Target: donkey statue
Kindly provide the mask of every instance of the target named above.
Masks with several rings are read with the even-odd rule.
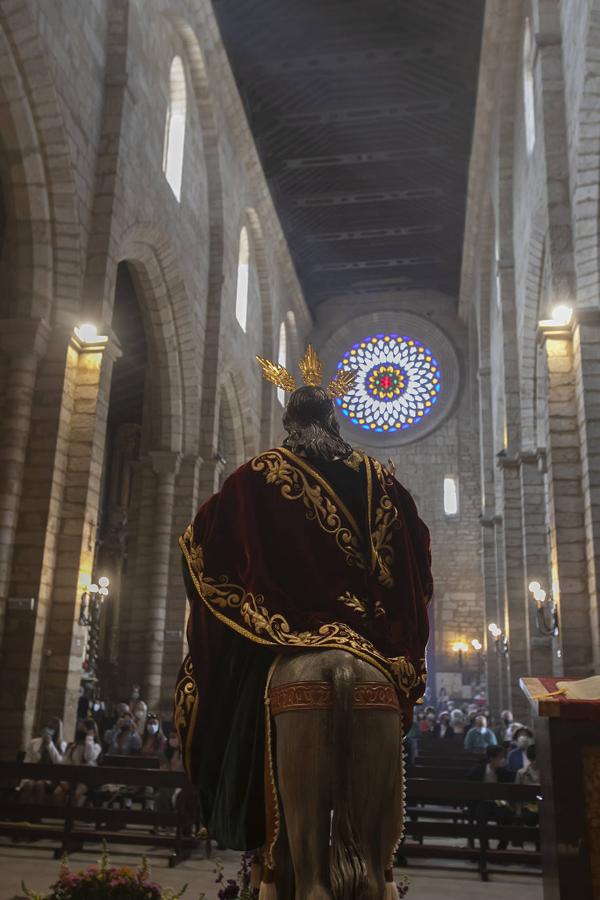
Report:
[[[389,900],[399,897],[391,872],[393,854],[403,829],[403,722],[396,689],[377,668],[343,650],[324,650],[281,657],[273,667],[267,693],[270,721],[267,754],[271,753],[271,780],[267,771],[267,789],[277,806],[273,817],[271,848],[267,847],[267,865],[259,893],[260,900]]]

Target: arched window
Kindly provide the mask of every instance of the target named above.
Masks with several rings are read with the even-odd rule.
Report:
[[[532,47],[532,37],[529,19],[525,19],[525,27],[523,45],[523,81],[524,113],[526,146],[528,155],[532,154],[535,143],[535,110],[534,93]]]
[[[186,85],[184,68],[180,56],[175,56],[171,64],[169,86],[169,100],[166,118],[163,159],[163,172],[177,200],[180,202],[183,166],[186,118]]]
[[[283,321],[280,327],[279,338],[278,363],[283,366],[286,366],[287,356],[287,337],[285,324]],[[283,389],[279,388],[277,390],[277,397],[282,406],[285,404],[285,393]]]
[[[241,231],[240,238],[237,277],[236,302],[236,318],[244,332],[246,331],[248,302],[249,272],[249,245],[247,229],[244,225]]]
[[[443,484],[444,494],[444,512],[447,517],[457,517],[459,512],[458,493],[458,479],[454,476],[445,476]]]

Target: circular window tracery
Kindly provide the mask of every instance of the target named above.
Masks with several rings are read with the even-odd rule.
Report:
[[[378,334],[367,337],[352,346],[338,364],[338,370],[357,370],[357,377],[354,385],[348,394],[336,401],[344,415],[355,425],[369,431],[391,433],[417,426],[433,409],[440,396],[442,381],[439,365],[432,352],[416,338],[394,334]]]

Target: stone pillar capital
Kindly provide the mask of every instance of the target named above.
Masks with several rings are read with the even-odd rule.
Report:
[[[148,453],[154,473],[158,475],[170,475],[177,476],[182,459],[182,455],[180,452],[164,450],[155,450]]]
[[[545,347],[548,341],[567,341],[571,342],[573,338],[573,318],[569,324],[556,324],[551,320],[545,321],[541,321],[538,326],[537,333],[537,341],[541,347]]]

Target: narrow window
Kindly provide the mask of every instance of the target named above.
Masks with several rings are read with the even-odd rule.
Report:
[[[285,324],[283,321],[280,326],[279,339],[278,362],[281,366],[286,366],[287,354],[287,338]],[[285,404],[285,393],[283,389],[279,388],[277,390],[277,397],[282,406]]]
[[[447,517],[456,517],[458,514],[458,487],[457,478],[453,476],[446,476],[444,479],[444,512]]]
[[[496,229],[494,246],[495,260],[495,270],[496,292],[496,301],[498,310],[500,311],[502,306],[501,285],[500,260],[500,252],[498,235],[498,231]]]
[[[524,113],[526,145],[527,154],[531,155],[533,151],[535,143],[535,113],[534,90],[532,59],[532,37],[529,19],[525,19],[525,28],[523,46],[523,79]]]
[[[248,234],[245,226],[241,229],[240,239],[237,278],[236,301],[236,317],[243,331],[246,332],[248,301],[249,271],[249,247]]]
[[[163,158],[163,172],[170,187],[178,202],[180,201],[182,180],[186,119],[186,87],[184,67],[181,58],[176,55],[171,64],[169,86],[169,99],[166,118]]]

